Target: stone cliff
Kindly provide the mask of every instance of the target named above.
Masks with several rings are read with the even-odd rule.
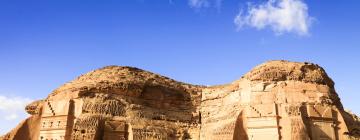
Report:
[[[151,140],[168,139],[221,140],[256,139],[254,140],[275,139],[344,140],[360,138],[360,119],[355,115],[345,111],[334,88],[334,83],[322,68],[316,64],[281,61],[270,61],[256,67],[238,80],[225,85],[209,86],[192,85],[180,82],[146,71],[131,67],[109,66],[85,74],[53,91],[47,98],[29,104],[25,109],[31,116],[22,122],[10,132],[0,138],[4,140],[89,140],[112,140],[116,139],[127,140],[134,140],[147,139]]]

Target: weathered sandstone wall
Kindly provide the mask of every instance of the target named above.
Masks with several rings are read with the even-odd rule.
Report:
[[[33,102],[26,107],[26,111],[32,116],[22,122],[10,132],[0,139],[9,140],[33,140],[37,139],[44,140],[98,140],[102,139],[107,140],[119,139],[128,140],[134,140],[147,139],[151,140],[170,139],[230,140],[247,139],[257,140],[270,139],[308,139],[316,140],[320,139],[339,140],[358,139],[360,135],[360,119],[355,115],[345,112],[338,96],[334,88],[334,83],[320,66],[314,64],[283,61],[270,61],[256,67],[240,79],[228,84],[208,87],[188,84],[175,81],[166,77],[132,67],[109,66],[85,74],[53,91],[46,99]]]

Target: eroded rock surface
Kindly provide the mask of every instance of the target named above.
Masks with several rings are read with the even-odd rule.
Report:
[[[355,115],[345,111],[334,88],[334,83],[320,66],[314,64],[283,61],[270,61],[256,67],[240,79],[229,84],[209,87],[182,83],[166,77],[132,67],[109,66],[85,74],[53,91],[46,99],[36,101],[28,105],[25,110],[32,116],[22,122],[10,132],[0,139],[9,140],[37,140],[112,140],[116,139],[131,140],[140,140],[144,139],[155,140],[181,139],[208,140],[227,140],[251,139],[255,140],[272,139],[288,139],[337,140],[360,139],[360,119]]]

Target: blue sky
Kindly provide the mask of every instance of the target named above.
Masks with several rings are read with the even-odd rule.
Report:
[[[360,115],[358,87],[360,80],[360,47],[360,12],[358,0],[332,0],[326,1],[294,0],[155,0],[38,0],[31,1],[21,0],[0,0],[0,125],[0,134],[14,127],[22,119],[26,117],[22,107],[29,101],[44,98],[54,89],[66,82],[88,71],[108,65],[123,65],[134,66],[170,77],[177,80],[195,84],[210,85],[228,83],[239,78],[253,67],[266,61],[282,59],[293,61],[308,61],[316,63],[324,67],[336,84],[336,89],[345,107]]]

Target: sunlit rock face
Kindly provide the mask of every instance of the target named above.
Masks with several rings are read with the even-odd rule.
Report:
[[[53,91],[47,98],[32,103],[27,106],[26,111],[32,116],[22,122],[15,128],[0,139],[31,140],[112,140],[116,139],[127,140],[141,140],[186,139],[203,140],[250,139],[254,140],[285,139],[339,140],[356,139],[360,136],[359,118],[352,114],[345,112],[334,88],[334,83],[322,68],[314,64],[283,61],[270,61],[256,67],[238,80],[228,84],[209,87],[182,83],[160,75],[132,67],[109,66],[85,74]]]

